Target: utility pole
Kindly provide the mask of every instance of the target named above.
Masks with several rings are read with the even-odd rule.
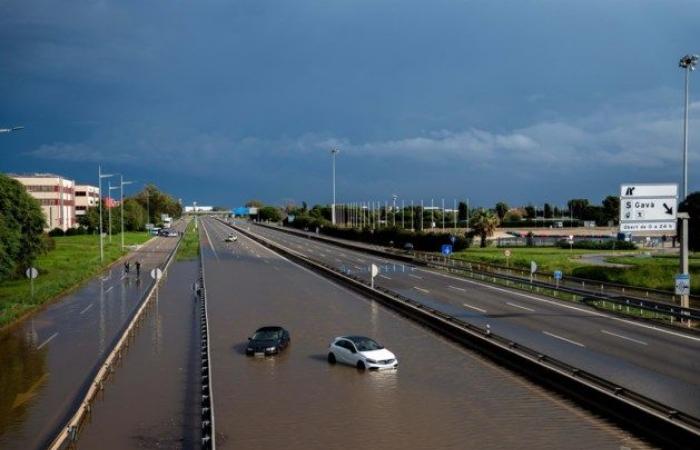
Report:
[[[104,255],[103,232],[103,215],[102,211],[103,195],[101,182],[103,178],[108,178],[114,176],[111,174],[102,174],[100,165],[98,165],[98,170],[99,202],[99,229],[100,251],[100,262],[103,263],[104,261]]]
[[[684,120],[683,153],[683,191],[681,201],[683,201],[687,196],[688,162],[688,139],[689,97],[689,75],[692,70],[693,72],[699,59],[698,55],[691,55],[689,54],[680,59],[679,66],[685,70],[685,82],[684,111]]]
[[[120,195],[121,217],[121,247],[122,253],[124,250],[124,202],[123,189],[124,185],[132,184],[134,181],[124,181],[122,175],[120,175],[120,190],[121,188]]]
[[[335,148],[331,150],[332,158],[332,212],[331,210],[332,216],[332,224],[335,225],[336,223],[336,214],[335,210],[336,196],[336,181],[335,176],[336,156],[339,150]]]

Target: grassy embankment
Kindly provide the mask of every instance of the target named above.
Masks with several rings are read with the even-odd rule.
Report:
[[[538,265],[540,273],[550,273],[556,270],[562,270],[565,274],[585,278],[656,289],[673,290],[674,276],[678,271],[678,257],[668,255],[647,257],[639,256],[643,251],[616,251],[614,257],[610,251],[579,250],[571,250],[549,247],[519,247],[511,249],[510,266],[527,269],[534,260]],[[472,248],[454,254],[454,257],[473,262],[482,262],[501,265],[506,265],[505,248]],[[611,255],[606,260],[613,263],[632,265],[628,268],[603,267],[590,264],[580,259],[580,255],[597,253]],[[692,255],[690,259],[691,293],[700,291],[700,255]]]
[[[29,280],[25,278],[0,283],[0,328],[11,323],[18,318],[37,307],[92,277],[123,255],[121,251],[121,239],[119,235],[113,235],[111,244],[105,238],[104,263],[100,264],[99,247],[99,239],[96,235],[54,237],[56,248],[38,258],[34,264],[39,271],[39,276],[34,281],[34,296],[32,300]],[[127,232],[124,236],[126,245],[142,244],[150,238],[145,232]]]
[[[200,251],[198,230],[195,229],[193,219],[189,223],[183,236],[176,257],[176,261],[191,260],[197,258]]]

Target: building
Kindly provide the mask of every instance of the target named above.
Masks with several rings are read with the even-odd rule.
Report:
[[[213,210],[213,206],[203,206],[195,205],[193,206],[185,206],[185,211],[186,213],[199,212],[212,212]]]
[[[77,225],[75,203],[75,182],[58,175],[46,173],[39,173],[28,175],[9,175],[24,185],[30,195],[39,201],[46,220],[45,229],[50,230],[56,228],[60,228],[65,231]]]
[[[76,217],[83,216],[88,208],[99,206],[99,201],[100,195],[99,188],[91,185],[75,185],[75,213]]]

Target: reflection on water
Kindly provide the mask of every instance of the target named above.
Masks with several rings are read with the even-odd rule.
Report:
[[[48,375],[46,357],[48,349],[44,348],[37,350],[35,345],[37,337],[33,321],[27,334],[27,340],[18,334],[8,332],[4,336],[0,336],[0,370],[0,437],[16,424],[21,424],[24,419],[28,405],[46,380]]]

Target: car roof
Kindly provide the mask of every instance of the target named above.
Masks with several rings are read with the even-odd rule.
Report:
[[[341,336],[335,339],[344,339],[349,340],[354,343],[356,343],[361,340],[372,339],[364,336],[350,335],[352,336]]]
[[[271,331],[279,331],[284,330],[283,327],[279,326],[264,326],[266,327],[262,327],[256,330],[256,332]]]

